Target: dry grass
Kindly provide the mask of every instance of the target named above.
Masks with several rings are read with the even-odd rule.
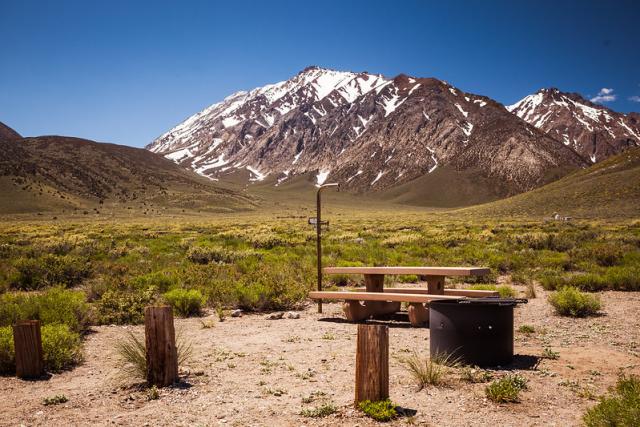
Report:
[[[457,367],[460,363],[458,359],[449,354],[440,354],[431,358],[420,357],[417,353],[413,354],[401,360],[404,366],[416,383],[419,391],[428,385],[437,386],[445,385],[448,381],[447,376],[451,368]]]
[[[118,357],[118,379],[123,382],[128,382],[133,378],[141,380],[146,380],[147,371],[146,356],[146,351],[144,338],[137,335],[130,331],[127,331],[125,338],[120,341],[116,344],[116,350]],[[189,360],[192,354],[192,343],[183,338],[179,332],[176,337],[176,346],[178,357],[178,366],[181,366]]]

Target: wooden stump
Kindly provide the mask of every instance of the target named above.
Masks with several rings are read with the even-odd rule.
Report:
[[[16,368],[16,374],[19,378],[30,379],[41,377],[44,373],[43,351],[42,346],[40,322],[37,320],[18,321],[13,328]]]
[[[383,400],[389,397],[389,371],[388,348],[389,344],[388,331],[388,327],[383,325],[358,325],[358,330],[356,354],[355,405],[364,400],[377,401]]]
[[[147,381],[149,385],[164,386],[168,386],[178,381],[178,368],[177,351],[175,341],[175,334],[172,311],[171,307],[167,306],[159,307],[145,307],[145,336],[147,371]]]

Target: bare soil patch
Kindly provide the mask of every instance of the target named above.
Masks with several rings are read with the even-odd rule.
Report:
[[[176,320],[176,325],[181,334],[193,343],[194,353],[191,361],[182,368],[183,383],[175,387],[161,390],[158,400],[149,400],[145,389],[134,386],[134,379],[124,386],[116,379],[118,371],[114,344],[130,330],[142,333],[142,327],[112,326],[94,327],[84,343],[85,362],[75,369],[41,381],[28,382],[9,377],[0,377],[2,425],[263,425],[267,426],[334,425],[376,425],[353,408],[356,325],[342,321],[340,304],[325,304],[325,314],[317,314],[315,305],[310,305],[298,319],[267,320],[265,314],[249,314],[219,322],[213,317]],[[603,292],[604,312],[602,316],[583,319],[562,318],[555,315],[546,300],[546,293],[538,288],[538,297],[516,310],[516,330],[523,324],[534,326],[536,332],[529,334],[516,332],[516,361],[512,367],[494,372],[496,377],[513,370],[529,379],[529,389],[522,392],[522,403],[497,405],[485,399],[484,384],[469,384],[460,380],[458,373],[452,374],[450,386],[418,390],[398,359],[414,350],[428,354],[430,331],[426,328],[410,328],[406,322],[390,320],[390,384],[391,399],[400,406],[418,411],[413,418],[401,418],[389,424],[402,426],[412,421],[418,425],[456,426],[461,425],[579,425],[582,413],[615,382],[620,372],[640,374],[640,293]],[[316,407],[325,402],[333,402],[338,408],[338,412],[325,418],[308,418],[301,415],[303,409]],[[43,406],[43,398],[63,393],[69,400],[61,405]],[[558,359],[539,359],[546,347],[560,354]],[[203,328],[202,321],[213,323],[213,327]]]

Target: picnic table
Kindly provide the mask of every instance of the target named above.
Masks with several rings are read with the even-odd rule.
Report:
[[[359,321],[372,316],[394,313],[399,311],[402,302],[409,303],[408,312],[411,325],[417,326],[428,321],[428,308],[424,305],[435,299],[457,299],[479,297],[498,296],[498,292],[492,291],[445,289],[445,276],[483,276],[490,272],[489,268],[479,267],[328,267],[323,269],[324,274],[364,274],[364,292],[360,289],[356,292],[330,292],[324,291],[310,292],[309,297],[316,300],[331,299],[338,299],[345,300],[343,307],[345,315],[349,321]],[[384,288],[384,275],[416,275],[422,280],[427,282],[427,288]]]

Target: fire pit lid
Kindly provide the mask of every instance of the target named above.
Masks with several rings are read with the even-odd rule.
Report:
[[[522,298],[513,298],[491,297],[482,297],[480,298],[465,298],[457,300],[432,300],[430,304],[436,303],[437,304],[443,303],[458,304],[489,305],[510,306],[514,306],[518,304],[524,304],[528,303],[528,299]]]

